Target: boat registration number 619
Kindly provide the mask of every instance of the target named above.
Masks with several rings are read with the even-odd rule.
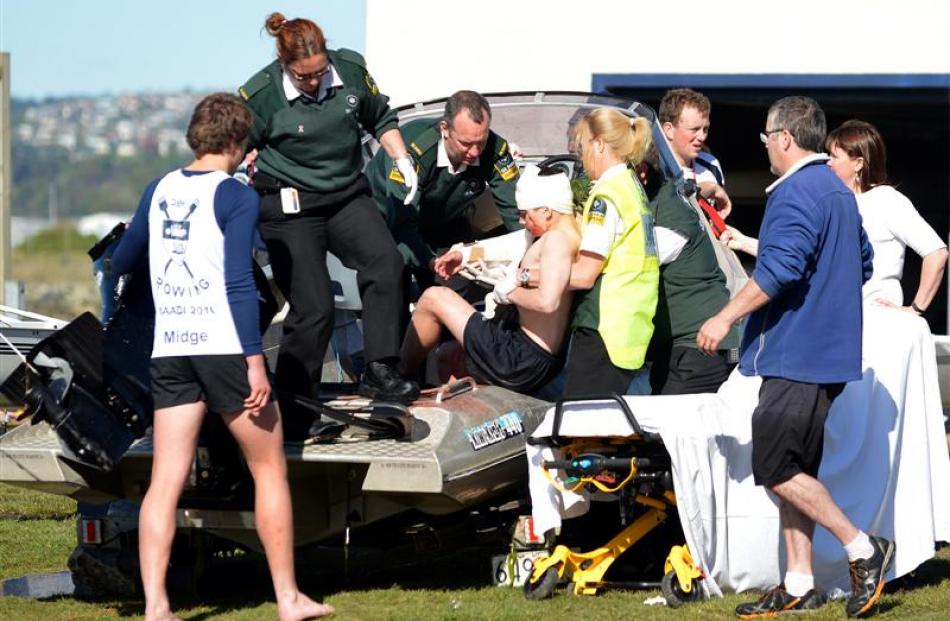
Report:
[[[493,582],[497,586],[521,587],[531,574],[535,560],[547,556],[548,552],[544,550],[515,551],[512,559],[512,554],[491,556],[491,562]]]

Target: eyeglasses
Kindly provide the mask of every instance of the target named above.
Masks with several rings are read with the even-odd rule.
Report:
[[[300,82],[305,82],[313,80],[318,80],[328,73],[331,69],[331,65],[329,64],[321,70],[305,74],[298,74],[288,66],[285,66],[286,71],[296,80]]]
[[[768,139],[771,134],[780,132],[787,128],[776,128],[778,129],[767,130],[759,134],[761,142],[764,144],[768,144]]]

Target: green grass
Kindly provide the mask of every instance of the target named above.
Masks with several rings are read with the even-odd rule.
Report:
[[[76,514],[77,502],[69,498],[32,491],[10,485],[0,483],[0,520],[64,520]],[[0,526],[5,522],[0,521]]]
[[[372,621],[396,619],[446,620],[495,619],[518,621],[541,619],[547,621],[588,619],[661,621],[688,618],[711,619],[734,619],[733,609],[737,603],[747,600],[749,595],[731,595],[674,610],[663,607],[647,607],[642,602],[658,593],[653,591],[623,592],[608,592],[598,597],[576,597],[559,594],[549,601],[527,602],[519,590],[494,587],[467,588],[447,590],[392,588],[340,590],[330,593],[325,599],[338,610],[336,618]],[[39,601],[0,597],[0,618],[5,620],[42,619],[46,621],[138,619],[142,613],[142,601],[85,603],[66,598]],[[928,586],[884,594],[875,619],[947,619],[950,608],[950,551],[944,549],[938,559],[923,566],[922,573],[932,570],[943,574]],[[200,602],[176,602],[177,613],[184,620],[204,621],[247,620],[273,620],[276,616],[276,608],[271,602],[265,584],[259,588],[237,595],[212,597]],[[845,619],[842,602],[833,602],[806,618],[817,621]]]
[[[29,574],[65,570],[67,560],[76,545],[76,527],[74,519],[16,521],[5,519],[0,522],[0,579],[4,579]],[[0,618],[7,619],[0,613]]]
[[[302,573],[301,580],[311,594],[325,593],[325,600],[338,608],[336,618],[372,621],[396,619],[443,620],[496,619],[518,621],[533,619],[578,621],[578,619],[668,621],[685,618],[732,619],[735,605],[750,598],[748,594],[728,596],[675,609],[644,606],[645,599],[658,595],[658,591],[612,591],[598,597],[575,597],[558,593],[551,601],[527,602],[519,589],[481,586],[489,571],[447,577],[446,568],[433,566],[408,573],[393,572],[376,578],[373,586],[344,587],[317,582]],[[0,578],[65,569],[67,559],[75,544],[74,507],[71,501],[0,485]],[[200,599],[176,600],[177,613],[184,621],[243,621],[272,620],[277,617],[266,572],[250,570],[240,580],[215,589]],[[906,584],[889,586],[874,619],[950,619],[950,547],[943,548],[934,559],[924,564]],[[81,602],[68,597],[40,601],[0,596],[0,619],[7,621],[29,620],[66,621],[141,619],[142,605],[140,600],[117,602]],[[843,603],[834,602],[806,618],[817,621],[845,619]],[[473,585],[454,588],[420,588],[425,584]]]

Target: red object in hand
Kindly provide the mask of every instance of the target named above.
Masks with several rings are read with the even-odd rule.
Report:
[[[697,193],[697,201],[699,205],[706,214],[709,219],[712,230],[716,238],[718,239],[726,229],[726,225],[723,219],[715,208],[704,198]]]

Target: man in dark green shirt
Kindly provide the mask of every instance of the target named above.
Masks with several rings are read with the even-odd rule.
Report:
[[[655,233],[661,273],[658,305],[651,351],[652,358],[651,383],[655,394],[689,394],[716,391],[728,377],[737,362],[739,335],[737,328],[732,328],[715,356],[705,355],[697,349],[696,335],[703,323],[728,303],[730,296],[725,275],[720,267],[705,217],[684,195],[692,191],[721,201],[717,207],[729,208],[729,200],[716,180],[722,179],[721,171],[710,171],[697,178],[697,170],[707,170],[695,165],[708,132],[710,104],[705,95],[689,89],[675,89],[666,93],[659,108],[658,117],[671,150],[688,179],[696,179],[702,189],[695,186],[678,189],[671,179],[663,184],[650,203],[655,219]],[[706,176],[712,179],[713,189],[705,183]]]
[[[366,170],[376,205],[382,213],[408,266],[429,271],[437,250],[459,242],[473,241],[469,218],[470,206],[488,186],[506,229],[510,231],[520,229],[515,198],[515,189],[519,173],[508,142],[490,130],[491,112],[487,100],[476,92],[463,90],[455,93],[447,100],[443,119],[411,122],[399,128],[414,160],[418,177],[418,192],[408,204],[404,204],[408,191],[404,184],[404,175],[382,149],[377,153]]]
[[[652,354],[651,381],[655,394],[687,394],[716,391],[735,366],[739,336],[736,327],[729,333],[716,356],[708,356],[698,351],[696,344],[696,334],[704,322],[719,311],[729,300],[726,278],[719,265],[709,234],[698,210],[679,194],[674,182],[670,180],[663,185],[651,203],[654,214],[658,253],[660,257],[660,288],[654,335],[651,345]]]

